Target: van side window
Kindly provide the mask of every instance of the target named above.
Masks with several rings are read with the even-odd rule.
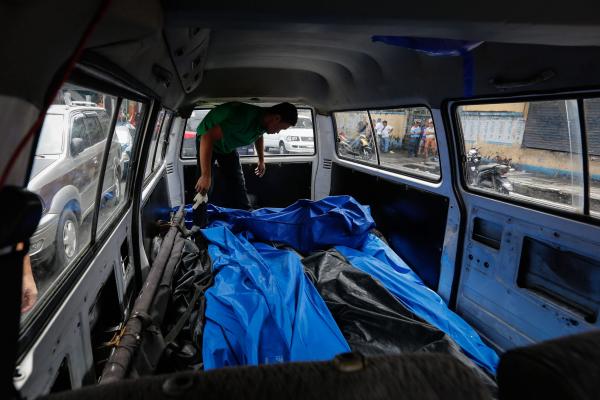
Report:
[[[589,203],[590,213],[593,217],[600,218],[600,98],[584,99],[584,110],[586,130],[587,147],[588,153],[589,177],[589,183],[590,187],[589,194]]]
[[[153,171],[154,161],[154,157],[159,140],[159,138],[161,131],[166,112],[166,111],[163,107],[159,112],[152,134],[152,138],[146,162],[146,166],[144,175],[144,179],[151,175]]]
[[[375,131],[375,136],[379,151],[381,167],[410,175],[416,175],[431,180],[438,180],[440,176],[440,167],[435,127],[430,110],[425,107],[414,107],[410,108],[401,108],[382,110],[370,110],[369,114]]]
[[[334,113],[335,124],[336,128],[336,144],[337,152],[339,156],[353,160],[378,165],[378,161],[375,141],[372,128],[367,111],[352,111],[348,112],[338,112]]]
[[[410,175],[416,175],[425,179],[435,181],[441,178],[437,144],[436,133],[430,110],[425,107],[412,107],[391,109],[341,112],[334,113],[336,128],[336,142],[337,152],[340,157],[371,164],[377,164],[383,169],[391,170]]]
[[[581,134],[578,111],[577,100],[553,100],[551,101],[509,102],[505,103],[464,105],[457,108],[457,114],[462,134],[464,157],[463,172],[467,188],[504,197],[579,213],[583,213],[584,193]]]
[[[102,192],[98,193],[99,183],[105,146],[101,145],[92,146],[108,138],[110,124],[101,125],[97,117],[99,111],[104,111],[111,119],[117,98],[91,89],[65,83],[54,102],[47,110],[44,125],[48,122],[48,129],[42,127],[28,184],[28,189],[40,196],[43,206],[42,218],[30,241],[29,259],[38,293],[38,298],[36,304],[31,304],[22,321],[34,313],[38,304],[42,303],[52,294],[61,275],[66,274],[88,248],[91,242],[94,216],[96,212],[98,195],[103,199],[114,194],[114,188],[102,186]],[[61,152],[55,143],[65,143],[69,150]]]
[[[166,153],[168,142],[168,136],[170,124],[172,117],[172,112],[167,112],[164,119],[161,129],[156,151],[154,158],[154,163],[153,170],[159,168],[163,161]]]
[[[132,156],[135,152],[135,147],[138,142],[136,139],[141,128],[140,120],[145,107],[142,103],[127,99],[122,99],[110,147],[107,162],[104,168],[103,193],[99,210],[97,232],[101,232],[107,227],[109,222],[117,216],[127,203],[132,171]]]

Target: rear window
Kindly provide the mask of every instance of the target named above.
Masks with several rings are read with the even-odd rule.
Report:
[[[63,135],[62,133],[64,121],[64,117],[61,115],[47,114],[43,124],[35,154],[40,156],[45,155],[57,155],[62,153],[63,147]]]
[[[315,155],[315,144],[313,123],[311,109],[298,108],[298,120],[295,126],[294,126],[275,134],[263,134],[265,156],[302,155]],[[199,124],[211,109],[199,109],[194,111],[187,121],[182,144],[181,155],[182,159],[197,158],[196,137],[196,131]],[[254,144],[250,144],[246,146],[238,147],[237,150],[240,156],[257,156]]]

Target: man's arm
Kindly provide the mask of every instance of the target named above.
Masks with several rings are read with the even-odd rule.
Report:
[[[266,168],[264,161],[264,140],[263,136],[260,136],[255,142],[255,147],[257,152],[258,158],[258,164],[256,169],[255,170],[255,174],[260,177],[264,175]]]
[[[223,135],[221,127],[216,125],[201,136],[199,150],[198,148],[198,153],[200,160],[201,176],[195,186],[196,191],[202,194],[206,194],[210,188],[211,184],[212,153],[214,142],[220,140]]]

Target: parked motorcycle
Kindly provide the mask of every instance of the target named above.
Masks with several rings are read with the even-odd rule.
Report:
[[[339,143],[339,150],[341,154],[351,155],[355,157],[359,157],[364,160],[368,161],[372,159],[374,154],[373,148],[370,143],[366,135],[362,134],[355,139],[350,141],[345,138],[340,138]]]
[[[474,186],[492,190],[507,195],[514,190],[513,184],[508,179],[507,174],[510,169],[510,165],[496,163],[481,165],[481,156],[478,148],[473,148],[468,151],[466,158],[467,176],[468,183]]]

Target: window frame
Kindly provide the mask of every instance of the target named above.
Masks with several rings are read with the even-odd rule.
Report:
[[[99,201],[94,204],[93,219],[90,229],[90,240],[85,249],[81,251],[72,261],[66,270],[57,277],[48,288],[48,294],[39,300],[25,320],[20,322],[18,343],[19,347],[18,362],[22,360],[23,355],[30,349],[36,339],[50,321],[65,299],[88,268],[97,253],[104,245],[115,228],[124,217],[134,198],[133,187],[129,182],[133,182],[133,175],[130,175],[124,194],[126,198],[122,207],[109,218],[100,232],[98,228],[98,216],[100,205]],[[140,118],[140,132],[147,130],[147,121],[152,103],[156,99],[151,92],[144,93],[130,88],[112,76],[92,77],[86,69],[78,66],[74,71],[67,83],[100,92],[106,95],[116,98],[117,104],[115,111],[109,119],[108,134],[112,140],[116,126],[120,104],[123,99],[139,102],[144,108]],[[27,182],[31,177],[31,173],[42,126],[41,124],[31,146],[27,176]],[[143,142],[143,133],[135,139],[134,149],[139,155],[139,148]],[[76,115],[85,118],[84,113],[70,113],[67,129],[70,129]],[[106,165],[102,164],[99,179],[99,185],[103,182]],[[107,159],[110,145],[107,141],[108,146],[104,150]],[[102,188],[96,188],[96,196],[101,195]],[[67,142],[66,149],[70,157],[70,147]],[[69,142],[72,137],[69,132]]]
[[[440,172],[437,179],[431,179],[419,173],[412,173],[407,170],[401,170],[381,164],[381,160],[379,152],[379,144],[371,116],[371,112],[376,111],[396,110],[400,109],[421,108],[427,109],[435,127],[436,125],[431,108],[427,105],[423,104],[410,104],[412,105],[392,106],[388,106],[376,108],[368,108],[363,110],[351,109],[346,109],[331,111],[330,115],[332,119],[334,139],[335,152],[338,157],[343,160],[374,168],[380,169],[401,176],[408,177],[424,181],[429,183],[440,184],[443,178],[443,172],[441,166],[441,155],[438,155],[439,158],[438,163],[440,167]],[[337,130],[337,126],[336,119],[334,114],[344,112],[366,112],[368,116],[369,121],[373,134],[374,142],[376,145],[377,163],[375,164],[356,159],[349,158],[341,155],[338,151]],[[435,130],[436,140],[438,144],[438,129]]]
[[[486,96],[464,99],[448,100],[444,102],[444,107],[449,114],[449,120],[452,125],[452,131],[455,138],[455,156],[457,156],[457,166],[458,184],[462,190],[469,193],[526,208],[590,224],[596,226],[600,226],[600,218],[591,215],[589,206],[590,202],[589,159],[587,140],[587,130],[585,124],[585,113],[582,107],[585,99],[600,98],[600,91],[561,91],[549,93],[513,95],[507,96]],[[577,102],[581,147],[580,161],[582,168],[583,198],[583,208],[582,212],[573,211],[563,207],[527,201],[469,187],[465,179],[464,163],[466,158],[464,136],[461,121],[458,114],[458,107],[467,105],[504,104],[529,102],[558,101],[572,100]]]
[[[301,106],[296,108],[299,110],[307,110],[310,112],[310,116],[313,127],[312,129],[313,133],[313,141],[314,145],[313,152],[309,154],[307,153],[295,154],[291,153],[280,155],[282,154],[272,154],[265,152],[265,159],[277,157],[289,158],[300,157],[315,157],[317,153],[318,140],[316,132],[316,125],[314,109],[308,106]],[[184,157],[182,156],[185,138],[184,137],[189,118],[184,118],[185,122],[183,125],[183,131],[181,134],[182,139],[180,145],[179,152],[179,157],[180,161],[196,160],[199,156],[193,157]],[[258,157],[258,154],[250,155],[243,155],[239,154],[240,159],[246,159],[254,157]],[[192,112],[198,110],[212,110],[214,107],[209,108],[203,107],[193,108]]]
[[[152,160],[152,170],[151,175],[157,170],[159,169],[160,165],[158,167],[155,165],[156,161],[156,156],[160,147],[162,160],[161,162],[165,160],[166,150],[168,150],[164,147],[166,138],[168,138],[175,114],[174,112],[170,110],[165,108],[165,113],[161,125],[157,142]],[[166,142],[168,148],[168,139]],[[170,120],[166,121],[167,117]],[[167,123],[165,127],[165,122]]]
[[[162,131],[162,127],[164,122],[165,117],[167,113],[167,109],[159,103],[159,108],[157,118],[152,125],[152,135],[154,135],[154,129],[156,129],[156,123],[158,123],[160,117],[160,124],[158,130],[156,134],[156,141],[153,147],[153,137],[150,138],[150,142],[148,152],[148,157],[144,166],[143,187],[147,186],[148,182],[153,178],[155,172],[154,168],[154,158],[156,150],[158,146],[160,136]],[[148,168],[150,169],[147,175],[146,174]],[[161,117],[161,112],[163,113]]]

